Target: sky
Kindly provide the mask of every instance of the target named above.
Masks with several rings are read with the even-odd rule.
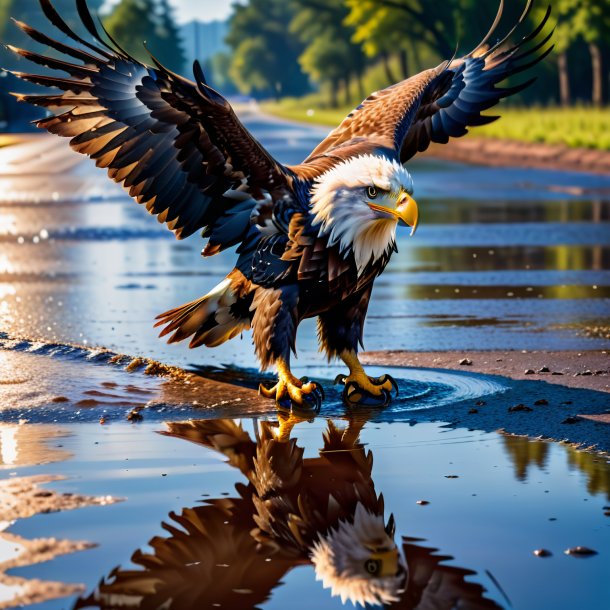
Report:
[[[185,23],[196,19],[202,22],[206,22],[220,19],[223,20],[227,18],[231,12],[231,7],[235,0],[170,0],[170,2],[175,8],[175,14],[176,20],[180,23]],[[118,3],[120,0],[107,0],[104,9]]]

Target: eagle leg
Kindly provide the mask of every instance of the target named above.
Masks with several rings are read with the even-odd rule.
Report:
[[[287,361],[283,358],[278,358],[276,362],[278,373],[278,381],[272,388],[267,388],[261,384],[259,386],[259,392],[262,396],[275,399],[278,407],[292,411],[314,410],[315,412],[319,412],[324,394],[322,388],[317,382],[309,381],[305,378],[301,379],[296,378],[291,372]]]
[[[359,360],[355,351],[347,350],[339,354],[349,369],[349,375],[338,375],[334,383],[344,384],[343,399],[346,404],[352,406],[360,405],[367,406],[378,406],[385,407],[391,402],[393,390],[395,396],[398,396],[398,386],[394,378],[387,374],[374,378],[366,374]]]
[[[292,430],[298,424],[305,421],[313,421],[315,416],[300,414],[293,411],[284,411],[280,410],[278,414],[278,420],[277,427],[272,430],[273,437],[279,442],[286,442],[290,441]]]

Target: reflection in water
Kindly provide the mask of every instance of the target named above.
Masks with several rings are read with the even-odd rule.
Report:
[[[494,609],[499,607],[484,596],[485,590],[481,585],[464,580],[472,571],[442,564],[450,557],[436,555],[436,549],[424,547],[416,539],[402,538],[402,553],[394,541],[395,523],[392,515],[385,521],[383,496],[377,493],[372,478],[373,455],[358,440],[364,421],[351,420],[344,429],[329,421],[323,436],[323,447],[316,458],[304,458],[304,451],[290,435],[297,418],[282,418],[279,425],[268,422],[256,423],[255,440],[234,420],[206,420],[170,424],[167,434],[203,445],[224,455],[230,465],[239,470],[247,481],[236,485],[237,496],[208,500],[202,505],[183,509],[181,514],[169,513],[170,521],[162,526],[170,535],[151,539],[152,552],[135,551],[131,560],[139,569],[114,569],[90,596],[77,601],[75,608],[149,608],[180,609],[221,607],[235,609],[253,608],[269,598],[283,576],[295,567],[312,564],[317,578],[332,595],[359,605],[390,605],[394,608],[453,608]]]
[[[587,483],[587,489],[590,494],[604,494],[610,503],[610,472],[605,461],[599,454],[591,453],[584,451],[579,451],[573,448],[569,447],[567,451],[567,457],[569,466],[573,469],[577,468],[586,475]]]
[[[529,475],[530,468],[535,465],[542,470],[547,468],[551,445],[550,442],[531,440],[526,437],[503,435],[503,442],[507,454],[512,461],[515,469],[515,477],[521,481],[526,481]],[[603,494],[610,500],[610,471],[605,460],[598,454],[565,446],[568,465],[572,470],[578,470],[585,475],[587,482],[587,490],[592,495]]]
[[[72,455],[67,451],[50,445],[48,441],[65,438],[69,433],[55,426],[35,426],[24,423],[14,424],[0,423],[0,470],[5,467],[41,464],[63,461],[69,459]]]
[[[541,470],[546,468],[549,455],[549,451],[550,447],[549,443],[533,441],[526,437],[503,435],[504,446],[507,454],[514,464],[516,478],[521,481],[527,480],[529,468],[535,464]]]

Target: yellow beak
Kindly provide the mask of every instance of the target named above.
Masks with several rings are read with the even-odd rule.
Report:
[[[417,204],[413,198],[407,193],[403,191],[398,198],[396,208],[394,209],[368,202],[370,208],[377,211],[391,216],[395,216],[399,222],[411,227],[411,237],[415,233],[418,223],[418,209]]]
[[[410,236],[414,235],[418,225],[418,207],[416,201],[407,193],[403,191],[398,200],[398,204],[396,208],[396,214],[400,221],[411,228]]]

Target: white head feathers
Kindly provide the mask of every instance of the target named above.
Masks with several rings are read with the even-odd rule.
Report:
[[[370,512],[359,502],[355,511],[353,522],[341,521],[325,535],[320,535],[313,547],[310,557],[314,566],[317,580],[321,580],[324,588],[330,588],[332,596],[339,596],[344,604],[347,599],[355,605],[376,604],[387,604],[398,601],[403,590],[405,578],[404,565],[399,553],[400,566],[404,569],[398,574],[393,576],[375,577],[367,573],[364,566],[370,555],[369,545],[374,542],[383,541],[383,546],[395,548],[394,540],[385,532],[383,517]]]
[[[345,160],[317,178],[313,188],[311,201],[314,218],[313,225],[320,225],[320,233],[328,235],[329,245],[338,244],[341,252],[353,251],[359,275],[368,264],[377,260],[385,254],[389,254],[394,247],[397,221],[392,218],[380,218],[366,203],[366,189],[372,186],[387,193],[398,193],[401,189],[412,192],[412,179],[406,168],[396,161],[380,156],[366,154]]]

